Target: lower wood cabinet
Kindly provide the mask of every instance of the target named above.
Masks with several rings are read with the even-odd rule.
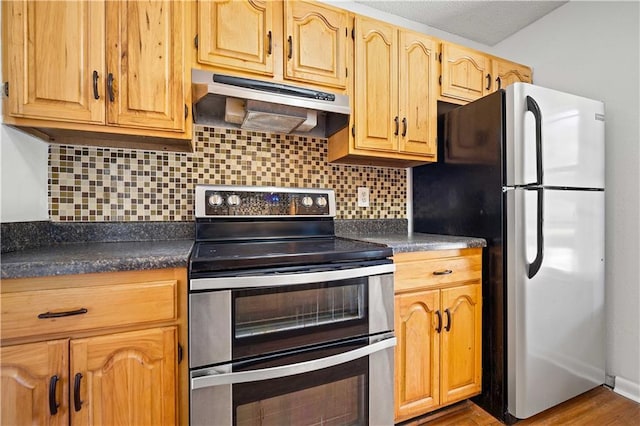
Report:
[[[1,305],[3,329],[0,365],[1,424],[101,425],[174,425],[188,422],[186,362],[181,360],[186,338],[184,315],[186,304],[179,292],[185,294],[186,271],[182,269],[51,277],[49,282],[41,278],[3,281]],[[145,306],[145,299],[133,299],[111,308],[115,310],[142,310],[133,322],[125,325],[116,323],[111,327],[103,321],[110,315],[109,310],[102,310],[104,301],[91,297],[97,290],[128,291],[133,295],[138,288],[164,290],[152,294],[157,295],[170,291],[170,297],[150,302],[156,306]],[[12,317],[25,315],[30,306],[15,306],[23,295],[35,292],[44,297],[49,292],[74,291],[78,297],[71,299],[52,299],[49,305],[43,300],[32,305],[32,316],[43,322],[44,333],[38,335],[38,328],[5,338],[4,329],[14,330]],[[57,288],[66,278],[74,288]],[[94,278],[100,285],[78,286],[79,282],[91,283]],[[43,304],[49,307],[46,312],[40,312]]]
[[[482,307],[481,274],[481,248],[435,252],[400,253],[393,256],[396,267],[395,328],[398,341],[395,354],[395,419],[397,423],[481,393]]]

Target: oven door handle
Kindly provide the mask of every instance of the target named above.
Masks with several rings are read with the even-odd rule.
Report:
[[[215,386],[251,382],[272,379],[304,373],[306,373],[330,367],[349,362],[388,348],[396,346],[396,337],[391,337],[357,349],[323,358],[303,362],[294,364],[248,371],[234,372],[223,372],[219,370],[229,368],[229,364],[216,368],[210,368],[206,370],[207,375],[195,377],[191,377],[191,390],[193,390]]]
[[[391,273],[395,272],[395,265],[391,263],[357,268],[293,274],[275,274],[251,276],[220,277],[218,278],[199,278],[190,280],[190,290],[194,291],[228,289],[239,289],[261,287],[268,287],[292,285],[341,280],[355,278]]]

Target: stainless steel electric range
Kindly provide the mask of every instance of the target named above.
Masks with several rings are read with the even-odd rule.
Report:
[[[190,260],[189,283],[189,329],[190,423],[196,425],[393,425],[393,352],[396,341],[393,331],[393,275],[392,250],[385,246],[335,237],[334,231],[335,195],[332,190],[265,187],[196,186],[196,241]]]

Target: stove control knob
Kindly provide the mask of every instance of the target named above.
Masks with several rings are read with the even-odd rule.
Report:
[[[318,206],[322,208],[326,206],[327,205],[327,201],[325,197],[324,196],[320,196],[316,198],[316,202],[317,206]]]
[[[237,206],[239,205],[241,201],[239,196],[234,194],[230,195],[229,195],[227,199],[227,204],[230,206]]]
[[[213,194],[209,196],[208,201],[209,205],[215,207],[222,205],[223,201],[223,197],[218,194]]]
[[[311,197],[307,196],[304,196],[301,201],[303,206],[307,207],[311,207],[313,205],[313,201]]]

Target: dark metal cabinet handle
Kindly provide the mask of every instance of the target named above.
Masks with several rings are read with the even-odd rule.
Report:
[[[395,127],[394,134],[396,137],[399,133],[399,118],[397,115],[394,119]]]
[[[491,76],[492,75],[488,74],[486,76],[487,81],[487,85],[486,90],[490,90],[491,86]]]
[[[438,324],[436,328],[436,332],[439,333],[441,332],[442,328],[442,317],[440,312],[439,310],[435,312],[435,313],[438,319]]]
[[[56,391],[57,383],[59,379],[57,375],[55,375],[50,378],[49,391],[49,409],[52,416],[57,414],[59,405],[56,400]]]
[[[405,137],[407,133],[407,121],[406,117],[402,119],[403,128],[402,135],[400,136]]]
[[[292,40],[292,36],[288,36],[288,59],[290,59],[292,58],[293,50]]]
[[[447,317],[447,324],[445,327],[445,331],[450,331],[452,324],[452,320],[450,311],[448,308],[444,310]]]
[[[80,372],[75,375],[74,382],[74,408],[76,412],[80,411],[83,401],[81,401],[80,396],[80,390],[81,380],[83,376]]]
[[[497,88],[498,90],[501,89],[501,78],[499,77],[496,78]]]
[[[98,91],[98,81],[99,75],[97,71],[95,69],[93,72],[93,85],[94,99],[98,100],[100,97]]]
[[[272,54],[272,32],[270,31],[269,30],[267,35],[268,39],[268,45],[267,54],[270,55]]]
[[[39,314],[38,317],[40,319],[45,319],[56,318],[86,314],[89,310],[85,308],[81,308],[76,310],[71,311],[57,312],[48,312]]]
[[[114,78],[112,73],[109,73],[107,77],[107,88],[110,102],[114,102],[114,95],[113,84]]]
[[[453,273],[453,271],[448,269],[446,270],[439,271],[435,271],[434,270],[433,275],[439,276],[444,275],[448,275]]]

